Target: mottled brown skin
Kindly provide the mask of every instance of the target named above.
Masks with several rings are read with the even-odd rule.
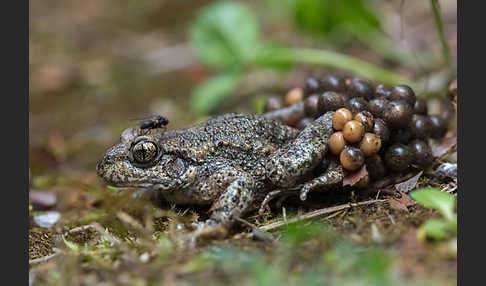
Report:
[[[270,115],[254,115],[228,114],[216,117],[204,123],[185,129],[146,135],[136,129],[128,129],[123,132],[120,143],[109,149],[97,165],[97,173],[108,184],[121,187],[133,187],[148,188],[160,191],[167,200],[179,204],[211,204],[211,217],[206,221],[197,226],[203,228],[216,225],[228,228],[251,207],[253,203],[263,201],[266,195],[265,203],[280,192],[299,189],[303,201],[310,190],[326,188],[341,181],[343,177],[343,171],[340,164],[333,164],[320,176],[316,178],[313,173],[327,153],[329,137],[332,133],[332,112],[328,112],[315,120],[301,131],[281,124]],[[148,153],[133,154],[134,150],[140,150],[147,146]],[[136,162],[141,158],[146,161]]]

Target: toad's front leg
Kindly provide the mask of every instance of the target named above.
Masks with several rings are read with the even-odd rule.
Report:
[[[200,189],[221,189],[221,192],[213,204],[210,210],[212,212],[210,218],[204,222],[197,224],[197,229],[195,233],[195,237],[206,236],[225,236],[229,229],[236,221],[240,217],[249,209],[255,197],[255,181],[249,174],[239,169],[231,167],[224,167],[217,170],[200,185]]]

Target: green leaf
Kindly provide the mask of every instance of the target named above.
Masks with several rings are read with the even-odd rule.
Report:
[[[64,236],[63,234],[61,237],[63,241],[67,247],[75,252],[80,252],[80,246],[77,244],[67,240]]]
[[[207,114],[217,106],[234,90],[235,90],[239,83],[242,75],[238,72],[234,72],[232,73],[226,73],[215,76],[208,80],[197,86],[193,93],[191,100],[191,105],[193,110],[198,114]]]
[[[424,238],[441,239],[447,238],[449,234],[448,230],[448,226],[446,221],[437,220],[435,219],[430,219],[422,226],[418,233],[419,237]]]
[[[260,31],[258,21],[248,9],[240,3],[236,2],[221,1],[213,4],[202,10],[191,28],[190,35],[190,44],[202,61],[210,65],[221,67],[247,66],[253,63],[258,57],[262,45]]]
[[[428,188],[422,188],[410,194],[411,198],[415,200],[418,203],[428,208],[434,209],[439,211],[447,220],[452,220],[455,216],[454,208],[455,206],[455,198],[449,194],[436,189]]]
[[[295,23],[299,28],[320,33],[324,35],[329,35],[333,30],[339,26],[352,26],[353,29],[357,29],[365,33],[371,30],[378,30],[380,27],[380,21],[374,13],[365,6],[366,1],[360,0],[349,0],[345,1],[339,0],[300,0],[294,1],[293,11]]]

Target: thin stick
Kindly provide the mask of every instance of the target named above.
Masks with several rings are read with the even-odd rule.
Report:
[[[271,230],[282,226],[288,224],[308,219],[326,214],[335,212],[355,207],[367,205],[379,202],[384,202],[388,200],[383,199],[381,200],[372,200],[355,203],[350,203],[336,206],[317,210],[307,213],[295,218],[286,221],[282,220],[261,227],[258,229],[265,231]]]
[[[38,263],[42,262],[47,261],[59,255],[61,253],[56,253],[49,255],[34,259],[30,260],[29,261],[29,265],[34,263]]]

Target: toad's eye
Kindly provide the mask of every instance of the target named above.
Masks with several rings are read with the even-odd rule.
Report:
[[[142,140],[138,142],[132,147],[132,152],[133,158],[137,163],[144,164],[148,163],[155,159],[157,155],[158,151],[157,145],[155,143],[148,141]]]

